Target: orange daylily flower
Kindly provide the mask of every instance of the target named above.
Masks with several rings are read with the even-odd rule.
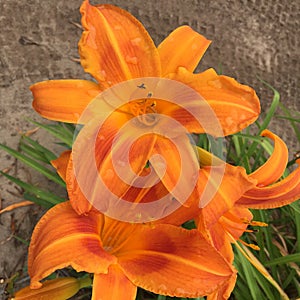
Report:
[[[52,280],[48,280],[44,282],[42,287],[38,289],[31,289],[30,287],[26,287],[22,289],[15,293],[14,300],[33,300],[31,299],[38,300],[46,299],[57,300],[68,299],[73,296],[82,288],[86,287],[91,286],[91,280],[89,277],[77,279],[72,277],[66,277],[64,278],[57,278]]]
[[[29,248],[28,271],[31,278],[31,289],[39,289],[42,285],[41,280],[57,269],[71,265],[75,270],[94,273],[93,294],[92,299],[130,299],[134,300],[138,286],[150,291],[164,295],[184,297],[196,297],[208,294],[225,284],[234,275],[234,270],[197,230],[187,230],[172,225],[162,224],[153,225],[147,224],[131,224],[109,219],[100,213],[91,211],[88,215],[77,215],[68,201],[55,206],[44,215],[35,228]]]
[[[151,77],[172,79],[182,83],[199,93],[215,114],[225,135],[232,134],[246,127],[257,119],[260,109],[260,104],[254,90],[237,82],[229,77],[217,75],[213,68],[196,75],[192,73],[211,42],[185,25],[174,30],[157,48],[140,22],[124,10],[110,5],[91,6],[88,1],[84,1],[81,7],[83,31],[79,46],[82,67],[96,79],[97,83],[84,80],[56,80],[41,82],[30,87],[34,97],[33,107],[44,117],[65,122],[77,123],[88,105],[102,92],[122,82],[138,78]],[[149,160],[155,172],[169,192],[172,191],[177,182],[182,166],[179,162],[173,165],[173,161],[180,162],[180,156],[175,146],[168,138],[156,133],[149,134],[138,138],[132,145],[129,160],[133,173],[124,172],[125,180],[117,176],[113,167],[112,150],[113,141],[121,127],[136,116],[143,126],[151,125],[150,113],[161,114],[177,121],[190,132],[201,133],[206,132],[189,111],[189,103],[185,98],[180,105],[165,100],[148,98],[134,101],[115,111],[107,118],[102,126],[95,144],[95,153],[98,170],[107,187],[120,199],[125,196],[138,175],[145,172],[144,167]],[[86,197],[75,178],[72,158],[69,164],[66,178],[70,200],[75,210],[81,214],[90,210],[93,204],[86,202]],[[191,178],[197,175],[199,167],[195,155],[187,137],[182,135],[177,139],[181,149],[188,154],[185,163],[191,171],[187,176],[182,176],[186,182],[180,186],[190,185]],[[163,175],[158,164],[152,157],[156,154],[162,155],[168,167]],[[119,148],[120,156],[127,139],[123,138],[114,147]],[[203,111],[203,118],[209,125],[209,130],[214,127],[214,120],[210,120]],[[109,196],[102,190],[97,192],[97,197],[103,201]],[[196,102],[193,108],[201,112],[201,104]],[[93,187],[94,179],[86,180]],[[134,129],[130,135],[139,136]],[[182,203],[185,199],[176,199]]]
[[[277,136],[268,130],[264,130],[261,135],[271,138],[274,142],[274,149],[272,154],[265,164],[248,176],[257,182],[255,186],[245,192],[242,196],[237,199],[236,197],[228,198],[229,201],[224,201],[218,193],[209,204],[201,210],[197,220],[199,232],[206,233],[207,240],[218,250],[229,263],[233,262],[234,256],[231,243],[239,239],[246,230],[248,225],[259,226],[264,226],[268,225],[260,222],[251,222],[253,217],[248,208],[259,209],[264,209],[280,207],[292,203],[300,198],[300,169],[299,167],[285,178],[276,182],[283,174],[288,160],[288,150],[284,142]],[[235,285],[235,280],[232,280],[228,285],[213,293],[208,298],[209,300],[222,299],[227,299]],[[253,248],[259,248],[254,245],[247,245]]]

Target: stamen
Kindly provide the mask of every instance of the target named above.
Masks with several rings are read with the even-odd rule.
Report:
[[[242,243],[244,245],[253,249],[254,250],[261,250],[259,249],[261,248],[256,245],[251,243],[252,244],[247,243],[240,239],[238,241]]]
[[[268,224],[263,222],[255,221],[250,221],[246,219],[241,219],[244,224],[247,224],[251,226],[266,227],[268,226]]]
[[[129,108],[132,114],[133,115],[143,124],[147,126],[149,126],[154,125],[157,121],[157,119],[155,115],[157,112],[155,108],[156,104],[156,103],[153,99],[147,98],[146,99],[136,100],[138,101],[133,101],[129,103]]]

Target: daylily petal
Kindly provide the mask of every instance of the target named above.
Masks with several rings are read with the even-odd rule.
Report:
[[[163,77],[168,74],[176,72],[178,67],[184,67],[192,73],[197,66],[200,60],[209,46],[211,42],[188,26],[181,26],[174,30],[158,47],[158,49],[161,61]]]
[[[219,219],[219,223],[222,225],[223,229],[227,232],[236,240],[238,240],[242,235],[245,231],[247,227],[249,222],[253,219],[253,215],[252,214],[248,209],[239,207],[233,207],[232,209],[227,212]]]
[[[210,293],[229,279],[233,273],[232,268],[212,246],[204,239],[200,233],[195,230],[186,230],[170,225],[160,224],[152,226],[142,225],[137,226],[133,233],[127,240],[116,254],[118,257],[118,263],[123,270],[126,276],[136,285],[153,292],[164,295],[184,297],[198,297]]]
[[[140,77],[152,77],[160,76],[160,62],[157,50],[151,38],[146,31],[142,24],[129,13],[117,7],[110,5],[91,6],[88,1],[84,1],[80,9],[82,16],[82,24],[85,30],[82,35],[79,45],[79,51],[81,58],[81,63],[86,72],[90,73],[99,83],[102,87],[108,87],[114,84],[127,80]]]
[[[151,165],[160,178],[164,185],[168,190],[180,203],[184,204],[195,188],[197,181],[199,168],[199,164],[194,150],[187,136],[186,135],[182,135],[175,138],[171,139],[160,136],[158,136],[149,159]]]
[[[128,116],[115,110],[106,120],[98,132],[97,124],[99,122],[97,118],[91,120],[79,134],[73,146],[73,154],[75,158],[71,156],[69,162],[66,172],[66,179],[67,189],[71,204],[78,214],[83,214],[89,211],[92,207],[93,202],[89,192],[95,191],[98,178],[97,170],[96,167],[100,168],[101,166],[110,154],[112,144],[119,130],[128,120]],[[101,199],[97,201],[105,201],[105,198]],[[90,197],[89,202],[85,197]],[[81,186],[84,184],[88,186]],[[74,158],[75,160],[75,167],[74,164]],[[82,181],[86,178],[85,182]]]
[[[69,161],[70,160],[71,150],[67,150],[63,152],[62,152],[60,156],[56,159],[51,161],[52,166],[57,170],[57,172],[64,181],[66,181],[66,172]]]
[[[168,78],[179,81],[189,86],[194,89],[206,100],[207,104],[211,107],[217,117],[210,122],[216,122],[216,119],[218,120],[224,132],[225,136],[238,132],[252,123],[257,119],[260,111],[260,105],[258,97],[253,89],[245,85],[240,84],[232,78],[221,75],[217,75],[215,71],[211,69],[199,74],[194,74],[181,67],[176,73],[170,74]],[[205,122],[204,124],[209,124],[204,115],[203,117]],[[174,111],[175,117],[176,119],[176,111]],[[215,135],[213,132],[211,134]]]
[[[282,180],[270,186],[260,187],[258,186],[246,192],[236,203],[236,205],[243,207],[259,209],[264,209],[280,207],[291,203],[299,199],[300,199],[300,160],[297,160],[298,168]]]
[[[169,194],[169,192],[161,181],[157,174],[150,167],[144,169],[140,175],[142,177],[138,178],[134,181],[132,185],[123,197],[124,200],[132,202],[132,199],[134,199],[134,203],[148,203],[153,202]],[[146,176],[148,177],[144,182],[146,187],[139,187],[141,179]]]
[[[38,288],[42,285],[39,281],[49,275],[56,270],[71,265],[76,271],[84,271],[92,273],[107,273],[110,265],[116,262],[116,258],[107,253],[102,247],[102,243],[100,239],[100,232],[103,221],[103,217],[101,214],[91,213],[87,216],[78,216],[67,201],[55,206],[44,215],[36,226],[33,233],[29,249],[28,264],[28,271],[31,278],[31,288]]]
[[[165,115],[173,120],[175,120],[189,132],[192,133],[206,133],[211,134],[217,136],[222,136],[223,134],[222,127],[216,123],[218,121],[213,122],[210,120],[216,119],[215,113],[205,100],[201,100],[200,96],[198,94],[197,98],[191,99],[190,96],[189,99],[184,99],[185,102],[181,103],[183,105],[179,105],[170,102],[159,100],[156,101],[157,112],[158,111]],[[176,132],[176,128],[171,128],[172,132]]]
[[[223,256],[228,262],[232,263],[234,256],[231,245],[232,237],[237,241],[244,232],[248,226],[248,222],[252,219],[252,213],[247,209],[234,207],[219,218],[217,223],[210,225],[208,230],[206,223],[206,220],[202,213],[200,213],[197,222],[197,228],[202,232],[206,232],[208,239],[211,243]]]
[[[261,134],[261,136],[266,136],[270,138],[274,141],[274,149],[272,154],[268,160],[262,166],[248,176],[257,180],[259,186],[266,186],[275,182],[281,177],[285,170],[288,160],[288,150],[286,145],[279,137],[268,130],[264,130]]]
[[[119,205],[122,205],[119,200],[128,190],[145,167],[157,137],[155,134],[139,135],[138,131],[129,130],[122,133],[114,134],[117,128],[115,119],[111,118],[107,127],[103,127],[97,140],[95,146],[95,154],[92,149],[88,149],[82,144],[83,155],[81,155],[80,164],[76,166],[74,174],[72,160],[69,164],[67,174],[67,186],[70,199],[73,207],[79,214],[84,213],[94,207],[102,212],[107,212],[112,211],[116,214],[119,210],[120,218],[123,213]],[[81,187],[77,184],[80,176],[80,183]],[[96,163],[98,170],[92,165]],[[89,158],[95,156],[95,161]],[[133,140],[136,133],[137,139]],[[135,198],[130,200],[135,203]],[[85,199],[89,199],[89,204]],[[125,152],[128,148],[129,153]]]
[[[137,287],[125,276],[123,271],[116,265],[110,266],[108,274],[95,274],[94,276],[93,287],[92,300],[110,300],[115,299],[134,300],[136,299]]]
[[[31,289],[29,286],[22,289],[15,293],[14,300],[22,300],[43,299],[60,300],[64,299],[68,299],[73,296],[82,288],[91,285],[91,278],[82,278],[78,279],[71,277],[66,277],[64,278],[57,278],[52,280],[48,280],[44,282],[42,287],[38,289]]]
[[[232,275],[232,276],[228,282],[217,290],[211,294],[207,296],[206,300],[225,300],[229,299],[230,296],[233,289],[234,289],[237,277],[237,275],[236,273]]]
[[[34,100],[32,105],[35,110],[44,117],[52,120],[72,123],[76,123],[87,106],[101,91],[98,85],[93,82],[85,80],[51,80],[37,83],[31,86],[30,89],[33,94]]]
[[[139,137],[131,145],[130,135],[134,132],[128,131],[127,133],[123,133],[112,148],[113,150],[101,164],[99,172],[106,188],[104,189],[98,186],[94,192],[96,195],[94,199],[92,199],[93,205],[98,209],[103,207],[101,211],[105,212],[112,217],[121,220],[127,220],[132,218],[132,214],[128,207],[122,200],[123,196],[130,188],[135,180],[143,170],[146,165],[157,137],[153,134],[144,135]],[[126,150],[127,146],[130,146],[129,156],[126,158]],[[134,204],[136,200],[134,197],[130,202]],[[106,202],[106,207],[103,203],[104,198]]]
[[[245,192],[249,190],[255,186],[256,182],[255,180],[251,180],[247,175],[245,169],[240,167],[236,167],[226,164],[225,170],[221,166],[209,167],[202,167],[203,172],[200,173],[198,187],[202,190],[198,191],[200,196],[203,192],[203,188],[207,188],[206,185],[211,185],[212,191],[217,188],[216,192],[212,199],[202,210],[203,219],[205,220],[207,228],[209,229],[211,225],[216,224],[220,218],[222,216],[228,211],[232,209],[236,202]],[[218,182],[214,179],[217,178],[219,171],[221,176],[224,171],[224,174],[222,180]],[[201,186],[201,181],[206,184]],[[212,171],[217,173],[211,173]]]
[[[199,215],[201,209],[199,206],[199,195],[198,191],[197,186],[196,186],[192,193],[185,203],[185,205],[182,205],[178,208],[177,208],[169,214],[164,217],[159,219],[152,223],[159,224],[169,224],[173,225],[180,226],[184,223],[193,219],[197,216]]]

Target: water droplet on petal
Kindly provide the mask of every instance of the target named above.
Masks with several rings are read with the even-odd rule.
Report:
[[[142,40],[140,39],[142,38],[137,38],[133,39],[130,41],[133,46],[138,46]]]
[[[158,287],[159,292],[164,293],[167,291],[167,286],[163,284],[160,284]]]
[[[186,290],[182,288],[176,288],[175,293],[178,294],[182,294],[182,295],[186,294]]]
[[[193,44],[191,47],[192,50],[196,50],[198,48],[197,44]]]
[[[114,173],[112,169],[107,169],[104,174],[104,176],[103,176],[105,180],[109,181],[113,179],[114,175]]]
[[[105,136],[101,135],[99,135],[98,138],[99,141],[101,141],[105,140]]]
[[[235,123],[232,117],[228,116],[225,120],[227,126],[231,128],[231,126]]]
[[[100,82],[101,81],[105,81],[106,77],[106,73],[105,70],[102,70],[98,72]]]
[[[135,66],[138,62],[138,61],[137,57],[126,56],[126,58],[125,59],[127,63],[135,64]]]
[[[73,113],[74,117],[78,119],[80,118],[80,114],[78,113]]]
[[[121,30],[122,28],[122,26],[118,25],[114,26],[114,29],[117,30]]]
[[[118,160],[117,163],[119,166],[124,167],[126,166],[126,162],[121,160]]]

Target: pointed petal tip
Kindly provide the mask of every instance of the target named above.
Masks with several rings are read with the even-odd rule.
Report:
[[[82,24],[85,30],[79,42],[79,52],[81,59],[81,63],[86,72],[90,73],[99,83],[99,84],[105,88],[117,83],[139,77],[151,77],[160,76],[161,71],[159,57],[157,50],[151,38],[144,27],[136,18],[126,11],[118,7],[107,4],[96,6],[90,5],[87,1],[82,4],[80,11],[82,15]]]
[[[196,67],[212,41],[206,39],[206,38],[188,26],[184,25],[177,28],[158,46],[158,49],[162,65],[162,71],[164,76],[175,72],[180,67],[184,67],[189,71],[193,72]]]

